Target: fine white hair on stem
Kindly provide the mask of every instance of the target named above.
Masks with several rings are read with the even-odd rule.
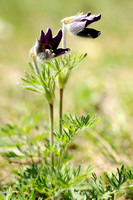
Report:
[[[62,48],[64,48],[65,50],[66,46],[66,27],[64,23],[63,22],[62,20],[62,30],[63,34],[62,39]]]

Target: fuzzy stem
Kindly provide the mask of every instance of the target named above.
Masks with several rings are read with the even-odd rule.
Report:
[[[60,88],[60,101],[59,114],[59,130],[61,135],[62,133],[62,126],[61,121],[63,114],[63,92],[64,92],[63,88]]]
[[[66,46],[66,28],[64,23],[62,23],[62,30],[63,34],[62,39],[62,48],[64,48],[65,50]]]
[[[60,88],[59,90],[60,96],[60,100],[59,115],[59,130],[62,135],[62,125],[60,120],[62,119],[63,113],[63,90],[64,92],[63,88]],[[65,50],[66,46],[66,28],[64,22],[62,22],[62,30],[63,34],[62,39],[62,48],[64,48]],[[65,58],[65,55],[64,56]]]
[[[117,198],[117,193],[115,193],[114,196],[114,200],[118,199]]]
[[[35,70],[38,76],[40,73],[36,59],[36,57],[31,58],[33,59],[33,63],[35,68]]]
[[[61,121],[63,114],[63,94],[64,90],[65,89],[61,88],[59,90],[60,95],[60,99],[59,112],[59,131],[62,136],[62,126]],[[62,48],[65,49],[66,47],[66,28],[64,23],[62,23],[62,30],[63,34],[62,39]],[[61,166],[61,160],[59,156],[58,161],[58,165],[60,169]],[[60,152],[61,154],[62,157],[62,151]],[[65,55],[62,56],[65,57]]]
[[[52,112],[54,111],[53,108],[53,104],[49,104],[50,108],[50,146],[53,146],[54,142],[53,131],[54,129],[53,116],[54,113]],[[51,166],[54,166],[54,155],[52,151],[50,154],[51,164]]]

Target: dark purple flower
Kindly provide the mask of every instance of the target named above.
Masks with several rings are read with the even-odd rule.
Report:
[[[65,24],[69,31],[75,35],[83,37],[93,38],[97,38],[101,33],[100,31],[90,28],[86,28],[86,27],[95,22],[99,20],[100,20],[101,16],[101,14],[97,15],[91,15],[91,12],[89,12],[85,15],[79,14],[80,15],[70,17],[68,18],[63,19],[62,22]]]
[[[30,54],[32,57],[36,57],[37,56],[42,60],[46,60],[50,58],[56,57],[64,54],[68,52],[69,51],[71,50],[68,48],[62,49],[64,48],[58,48],[60,42],[62,38],[62,30],[59,30],[56,36],[53,37],[52,34],[52,32],[50,28],[48,29],[46,35],[41,29],[41,34],[40,39],[37,39],[35,44],[33,48],[31,49]]]

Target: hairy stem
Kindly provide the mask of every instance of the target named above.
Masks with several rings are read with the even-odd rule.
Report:
[[[62,135],[62,126],[61,121],[63,114],[63,92],[64,92],[63,88],[58,89],[61,91],[59,91],[60,93],[60,100],[59,115],[59,130]],[[62,29],[63,33],[62,40],[62,48],[64,48],[65,50],[66,46],[66,28],[64,23],[62,23]],[[64,56],[65,58],[65,55]]]
[[[62,136],[62,126],[61,121],[63,114],[63,95],[64,89],[62,88],[59,89],[60,96],[59,111],[59,131]],[[66,46],[66,28],[64,23],[62,23],[62,29],[63,33],[62,40],[62,48],[64,48],[65,50]],[[61,167],[61,163],[62,159],[61,158],[63,153],[61,150],[60,155],[61,157],[58,158],[58,163],[59,169]],[[65,55],[62,56],[65,57]]]
[[[54,112],[53,114],[53,104],[49,104],[50,108],[50,146],[53,146],[54,142],[54,135],[53,134],[54,126],[53,122],[54,124],[53,116]],[[50,154],[51,164],[51,166],[54,166],[54,155],[52,151]]]
[[[62,135],[62,126],[61,121],[63,114],[63,92],[64,92],[63,88],[60,88],[60,99],[59,112],[59,131]]]
[[[60,97],[59,110],[59,131],[62,136],[62,125],[61,121],[63,114],[63,90],[64,92],[63,88],[60,88],[59,91]],[[58,165],[60,169],[61,160],[59,156],[58,161]],[[62,155],[62,150],[61,152],[61,157]]]
[[[114,200],[118,199],[117,198],[117,193],[115,193],[114,196]]]
[[[66,46],[66,28],[64,22],[62,25],[62,30],[63,34],[62,39],[62,48],[64,48],[65,50]]]

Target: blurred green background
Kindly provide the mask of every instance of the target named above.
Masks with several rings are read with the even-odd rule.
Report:
[[[80,12],[86,13],[91,10],[93,15],[101,13],[102,17],[100,21],[91,25],[91,27],[101,31],[102,35],[98,38],[94,40],[81,38],[67,34],[67,47],[71,48],[73,53],[76,52],[88,53],[88,56],[71,75],[70,79],[65,91],[64,100],[64,112],[67,113],[89,114],[96,114],[104,119],[94,128],[90,130],[90,134],[86,132],[79,135],[70,150],[75,153],[76,163],[82,160],[93,163],[97,167],[97,171],[106,170],[115,166],[114,157],[120,163],[133,164],[132,160],[133,150],[133,129],[132,131],[133,118],[133,29],[132,23],[133,17],[133,0],[66,0],[68,1],[59,0],[0,0],[0,125],[6,122],[19,121],[22,117],[30,113],[32,115],[43,110],[45,123],[49,120],[47,112],[48,112],[47,104],[41,96],[25,90],[18,85],[24,75],[24,70],[29,71],[28,61],[30,63],[29,51],[34,44],[36,38],[39,38],[41,28],[45,33],[49,26],[55,35],[61,27],[61,20],[66,17],[74,15]],[[58,92],[57,90],[55,115],[57,116],[58,112]]]

